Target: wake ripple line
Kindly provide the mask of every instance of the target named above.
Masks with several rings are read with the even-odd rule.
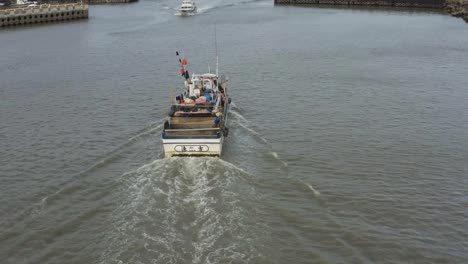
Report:
[[[249,0],[247,1],[242,1],[237,3],[233,3],[222,5],[210,7],[200,8],[198,12],[196,12],[201,14],[209,11],[212,10],[224,8],[236,6],[248,4],[257,2],[261,2],[261,0]]]
[[[246,126],[239,122],[234,120],[233,122],[235,123],[242,128],[246,130],[258,138],[264,143],[268,145],[271,150],[272,148],[268,141],[264,138],[256,131]],[[278,153],[272,150],[268,153],[268,154],[272,156],[275,159],[282,164],[283,167],[288,167],[288,163],[283,160],[279,157]],[[248,119],[247,121],[242,115],[235,111],[231,111],[230,113],[231,113],[240,121],[244,121],[242,122],[248,123]]]
[[[249,123],[246,118],[236,111],[230,111],[230,114],[232,114],[238,119],[246,123]]]
[[[288,163],[284,161],[280,158],[279,157],[277,153],[278,152],[269,152],[269,154],[282,164],[284,167],[288,167]]]
[[[138,139],[142,137],[147,135],[152,134],[152,132],[160,130],[163,126],[164,125],[163,123],[159,125],[146,131],[139,133],[136,135],[130,138],[129,137],[129,141],[133,141]]]
[[[266,144],[268,144],[268,141],[260,135],[260,133],[234,120],[233,122],[237,124],[237,125],[250,133],[259,139]]]

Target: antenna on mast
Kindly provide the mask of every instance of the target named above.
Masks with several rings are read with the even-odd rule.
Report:
[[[215,44],[216,60],[216,76],[218,76],[218,72],[219,60],[218,56],[217,43],[216,27],[216,23],[214,24],[215,36]]]

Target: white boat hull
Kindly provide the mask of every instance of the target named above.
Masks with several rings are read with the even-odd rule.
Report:
[[[192,11],[180,11],[180,15],[183,16],[189,16],[196,13],[196,10]]]
[[[165,157],[180,156],[221,156],[223,142],[225,137],[223,136],[215,139],[190,139],[186,138],[182,139],[162,139],[163,143]]]

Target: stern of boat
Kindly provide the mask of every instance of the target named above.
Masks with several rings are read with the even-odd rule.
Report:
[[[164,154],[165,158],[177,156],[191,156],[196,157],[207,156],[220,157],[222,152],[222,146],[224,138],[225,137],[221,137],[217,139],[207,139],[203,140],[197,139],[163,139]]]

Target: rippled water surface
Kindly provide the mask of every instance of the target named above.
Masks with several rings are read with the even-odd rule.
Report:
[[[360,263],[468,263],[468,27],[460,20],[440,13],[417,10],[325,8],[274,6],[272,1],[198,0],[199,14],[189,17],[176,16],[177,1],[139,1],[130,5],[90,6],[90,20],[2,29],[0,35],[0,263]],[[189,60],[189,70],[200,73],[215,65],[214,36],[216,24],[221,73],[229,77],[234,105],[230,117],[230,135],[221,158],[161,158],[161,124],[169,104],[169,87],[182,91],[175,51],[180,50]]]

